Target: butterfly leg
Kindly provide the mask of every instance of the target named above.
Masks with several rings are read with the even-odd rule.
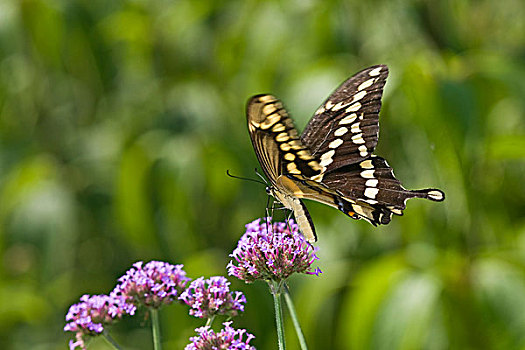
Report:
[[[273,213],[275,202],[273,202],[271,208],[270,207],[270,201],[271,199],[270,194],[267,198],[267,202],[265,210],[266,214],[266,215],[264,218],[265,222],[267,226],[267,232],[270,232],[271,230],[272,221]]]
[[[294,215],[293,211],[289,210],[289,211],[285,220],[285,221],[287,225],[287,229],[288,227],[289,232],[293,232],[292,231],[290,224],[290,220],[291,220],[293,213]],[[284,207],[282,207],[285,209],[288,209]]]

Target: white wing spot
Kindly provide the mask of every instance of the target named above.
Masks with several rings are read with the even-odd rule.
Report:
[[[287,169],[289,173],[296,174],[300,174],[300,172],[297,168],[296,164],[292,162],[287,164]]]
[[[327,166],[333,162],[333,160],[332,158],[335,153],[335,150],[330,150],[322,155],[320,158],[320,163],[319,163],[322,167],[326,167]]]
[[[317,115],[323,113],[325,111],[324,106],[320,106],[322,107],[319,107],[315,113]]]
[[[354,135],[352,138],[352,142],[355,144],[364,144],[365,142],[363,138],[362,139],[362,134],[360,133],[361,134]]]
[[[317,171],[321,170],[321,168],[318,163],[318,162],[314,160],[315,161],[312,161],[308,162],[308,164],[313,170]]]
[[[321,161],[329,158],[332,158],[335,153],[335,150],[331,150],[325,153],[320,157]]]
[[[281,132],[285,130],[285,126],[281,123],[279,123],[275,124],[272,128],[272,132]]]
[[[368,155],[368,151],[366,146],[365,145],[361,145],[361,147],[360,145],[358,149],[360,153],[361,158],[362,157],[364,157]]]
[[[310,155],[310,153],[305,150],[299,150],[297,153],[298,156],[303,160],[310,160],[314,158]]]
[[[358,122],[353,124],[352,124],[351,128],[351,132],[355,134],[360,133],[361,131],[360,126],[360,122]]]
[[[364,194],[366,197],[370,198],[375,199],[376,196],[379,191],[379,189],[375,188],[366,188]]]
[[[369,76],[378,76],[380,74],[382,67],[379,67],[374,69],[369,72]]]
[[[284,155],[284,159],[288,161],[294,161],[295,159],[295,155],[292,153],[287,153]]]
[[[366,214],[361,206],[357,205],[356,206],[352,206],[353,210],[358,214],[364,217],[366,217]]]
[[[437,201],[439,201],[443,199],[443,194],[441,192],[437,191],[429,191],[428,194],[429,197]]]
[[[368,179],[373,179],[374,177],[374,171],[373,169],[371,170],[367,170],[363,171],[360,173],[361,177]]]
[[[270,95],[262,95],[264,96],[260,96],[258,100],[261,102],[270,102],[275,101],[275,97],[274,97]]]
[[[364,161],[363,160],[360,164],[360,167],[364,169],[373,169],[374,167],[371,160],[369,159]]]
[[[348,103],[340,102],[333,107],[332,108],[333,111],[337,111],[348,105]]]
[[[345,127],[341,127],[337,129],[334,133],[334,135],[338,137],[342,136],[348,132],[348,129]]]
[[[325,104],[325,108],[326,110],[330,110],[334,105],[331,101],[329,101]]]
[[[350,124],[354,121],[356,120],[357,116],[355,113],[353,113],[343,118],[339,123],[339,125],[343,125]]]
[[[301,142],[298,140],[294,140],[296,139],[289,141],[289,145],[290,145],[292,149],[297,150],[299,150],[303,148]]]
[[[341,139],[337,139],[335,140],[331,142],[330,141],[329,148],[334,149],[340,146],[343,142],[343,140]]]
[[[262,110],[264,114],[269,115],[277,111],[275,104],[268,104],[263,107]]]
[[[358,91],[365,89],[369,87],[374,83],[375,79],[373,78],[372,78],[365,81],[358,86]]]
[[[321,162],[319,163],[323,168],[328,166],[329,165],[333,162],[333,159],[331,158],[326,158],[328,159],[321,160]]]
[[[346,109],[346,112],[354,112],[360,109],[361,107],[361,103],[357,102],[353,104]]]
[[[318,182],[322,182],[324,174],[323,172],[321,172],[321,173],[310,178],[314,181]],[[321,170],[323,171],[325,170]]]
[[[288,140],[290,138],[289,135],[285,132],[281,132],[283,133],[278,134],[275,138],[276,141],[280,143],[280,142],[284,142]]]
[[[372,204],[377,204],[378,202],[377,200],[371,199],[364,199],[364,201],[368,203],[374,205]]]
[[[400,215],[402,215],[402,210],[393,208],[393,209],[390,210],[395,214]]]
[[[266,130],[264,129],[268,129],[271,127],[281,119],[281,117],[279,114],[275,113],[273,114],[268,116],[264,122],[260,124],[260,128]]]
[[[280,146],[281,150],[286,152],[290,150],[291,148],[289,144],[287,143],[284,143],[280,144]]]
[[[378,180],[376,179],[370,179],[366,181],[365,184],[366,187],[376,187],[378,183]]]
[[[361,91],[355,95],[354,96],[352,102],[358,101],[359,100],[363,98],[367,93],[367,91]]]

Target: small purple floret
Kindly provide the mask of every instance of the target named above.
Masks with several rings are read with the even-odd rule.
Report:
[[[125,298],[119,296],[97,295],[83,295],[80,299],[81,302],[71,306],[66,316],[67,323],[63,331],[76,332],[76,341],[71,340],[69,344],[71,350],[76,348],[85,349],[84,341],[86,336],[95,336],[101,334],[106,326],[113,324],[124,315],[133,315],[135,311],[136,307],[125,302]]]
[[[173,265],[165,262],[157,261],[151,261],[143,266],[143,262],[139,261],[119,279],[119,283],[111,293],[110,295],[123,296],[128,303],[138,306],[141,305],[154,308],[158,308],[164,305],[170,304],[174,301],[178,300],[179,295],[185,290],[186,285],[191,279],[187,277],[182,265]]]
[[[319,276],[322,272],[320,268],[316,267],[314,271],[308,272],[305,273],[309,274]]]
[[[226,327],[216,334],[209,326],[197,328],[195,331],[200,335],[190,338],[191,343],[186,346],[184,350],[202,350],[221,349],[244,350],[256,350],[256,348],[248,343],[255,337],[244,329],[234,329],[231,325],[231,321],[222,324]],[[244,335],[246,335],[246,339],[243,340]]]
[[[246,299],[242,292],[236,291],[231,293],[229,287],[230,283],[224,276],[217,276],[207,279],[202,278],[195,279],[181,295],[179,299],[191,307],[189,314],[201,318],[209,318],[216,315],[227,315],[231,317],[237,316],[240,312],[244,311],[244,306]]]
[[[272,280],[279,282],[286,279],[293,273],[303,273],[319,275],[322,271],[318,268],[311,272],[313,262],[318,259],[316,254],[317,250],[299,232],[298,225],[291,220],[287,222],[276,222],[272,224],[270,217],[264,220],[258,219],[246,225],[246,232],[239,241],[237,247],[230,256],[233,260],[227,266],[229,274],[243,280],[247,283],[251,283],[257,280]]]

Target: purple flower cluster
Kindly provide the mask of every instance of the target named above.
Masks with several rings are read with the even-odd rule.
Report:
[[[249,283],[259,280],[272,280],[279,282],[284,280],[294,273],[320,274],[321,270],[317,268],[311,272],[311,264],[318,259],[316,253],[317,249],[310,245],[299,232],[298,225],[291,220],[287,222],[276,222],[272,224],[270,217],[263,221],[258,219],[246,225],[246,232],[239,241],[236,249],[229,255],[236,261],[230,261],[227,267],[229,274]]]
[[[234,297],[229,288],[230,283],[224,276],[216,276],[208,279],[200,278],[193,281],[190,285],[181,295],[179,299],[183,301],[191,307],[189,314],[201,318],[209,318],[216,315],[228,315],[231,317],[237,316],[240,312],[244,311],[244,303],[246,303],[246,299],[242,292],[236,291]]]
[[[165,262],[157,261],[151,261],[143,266],[143,262],[138,262],[133,264],[133,268],[129,269],[124,276],[119,279],[120,284],[116,286],[110,295],[119,296],[123,296],[127,302],[136,305],[144,305],[148,307],[158,308],[171,303],[178,298],[185,289],[186,285],[190,278],[186,277],[186,272],[182,269],[183,265],[173,265]]]
[[[236,316],[243,311],[246,299],[241,291],[230,292],[229,283],[225,277],[220,276],[212,277],[206,280],[201,277],[186,286],[191,279],[187,277],[182,265],[174,265],[164,262],[152,261],[145,264],[138,262],[119,279],[119,283],[109,295],[82,296],[79,303],[71,306],[66,317],[67,323],[63,330],[76,333],[76,341],[70,340],[70,349],[85,348],[85,337],[103,334],[106,327],[121,319],[123,315],[133,315],[139,306],[145,306],[153,310],[177,301],[190,305],[190,315],[202,318],[211,318],[218,315]],[[231,343],[235,334],[243,334],[234,332],[233,328],[227,327],[226,333],[233,332]],[[203,330],[202,334],[214,334]]]
[[[135,314],[136,306],[126,303],[123,297],[103,295],[83,295],[80,299],[81,302],[71,306],[66,316],[66,321],[68,322],[64,328],[64,331],[76,332],[76,342],[71,340],[69,344],[71,350],[78,348],[85,349],[84,341],[86,336],[91,336],[100,334],[104,331],[104,327],[113,324],[124,315],[128,314],[131,315]]]
[[[133,315],[137,307],[141,305],[156,308],[177,300],[189,279],[181,265],[172,265],[164,262],[152,261],[143,266],[143,262],[138,262],[119,279],[120,284],[108,295],[86,295],[82,296],[79,303],[71,306],[66,316],[67,323],[63,330],[76,333],[76,341],[70,340],[70,349],[80,348],[85,350],[85,337],[100,335],[106,327],[116,322],[124,315]]]
[[[248,343],[255,337],[252,334],[248,333],[243,329],[235,329],[231,327],[231,322],[226,322],[222,324],[226,327],[216,334],[209,326],[197,328],[196,331],[200,335],[190,338],[191,343],[186,346],[184,350],[205,350],[220,349],[243,350],[255,350],[256,348]],[[246,340],[243,340],[244,335],[246,335]]]

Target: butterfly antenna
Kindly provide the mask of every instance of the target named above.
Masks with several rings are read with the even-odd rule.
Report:
[[[226,172],[229,177],[237,179],[242,180],[250,181],[265,185],[266,187],[267,185],[266,181],[260,181],[256,179],[249,178],[237,176],[230,173],[228,168],[228,170]]]
[[[262,174],[259,173],[257,168],[253,169],[255,170],[256,175],[260,177],[264,183],[264,185],[265,183],[268,187],[269,185],[267,181]]]

